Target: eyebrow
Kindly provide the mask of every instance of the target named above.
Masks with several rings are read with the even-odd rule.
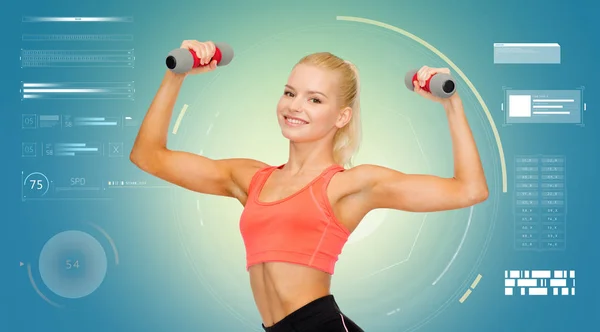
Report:
[[[327,97],[328,96],[323,93],[318,91],[310,90],[306,92],[309,92],[307,93],[314,94],[319,94],[327,98]],[[286,84],[285,87],[286,87],[292,90],[297,90],[295,89],[291,86]]]

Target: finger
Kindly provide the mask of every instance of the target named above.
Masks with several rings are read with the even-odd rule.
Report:
[[[196,55],[199,58],[201,58],[201,50],[199,46],[195,44],[189,44],[187,48],[191,49]]]
[[[209,41],[205,43],[208,47],[209,51],[209,56],[212,58],[214,55],[216,51],[216,45],[211,41]]]
[[[205,43],[203,44],[206,50],[206,58],[204,63],[207,65],[210,65],[214,56],[215,52],[215,50],[214,46],[211,45],[211,43]]]
[[[208,58],[212,59],[215,55],[216,51],[216,47],[213,42],[209,45],[210,51],[210,57]]]
[[[195,51],[196,53],[198,52],[198,48],[196,46],[193,42],[194,41],[184,41],[182,44],[181,48],[182,48]]]
[[[205,65],[210,61],[208,48],[205,44],[202,43],[201,42],[199,46],[201,53],[200,59],[200,63],[203,67]]]
[[[190,41],[190,47],[196,54],[196,55],[200,60],[200,65],[203,57],[203,52],[202,43],[201,43],[197,41],[193,40],[194,41]]]
[[[420,68],[419,69],[417,72],[417,79],[419,86],[423,86],[423,71],[425,70],[425,66],[424,66]]]
[[[210,64],[210,66],[211,70],[215,70],[217,67],[217,62],[216,60],[212,60]]]
[[[429,68],[424,72],[423,77],[424,75],[424,81],[426,82],[431,79],[432,76],[436,74],[436,72],[435,68]]]
[[[420,90],[416,91],[419,95],[427,99],[432,100],[435,98],[432,94],[428,92],[423,89],[418,89]]]
[[[426,79],[427,80],[428,80],[437,73],[437,70],[435,68],[432,68],[428,69],[428,70],[425,75]]]
[[[426,85],[426,76],[425,72],[421,72],[418,76],[418,81],[420,86],[423,87]]]
[[[197,56],[199,56],[200,50],[199,45],[200,47],[200,43],[194,40],[188,40],[184,42],[185,47],[195,52]]]
[[[205,46],[207,54],[206,57],[204,64],[206,64],[210,65],[210,64],[212,60],[211,60],[214,56],[216,49],[216,47],[212,41],[208,41],[203,43],[204,47]]]
[[[413,82],[413,88],[414,86],[413,90],[414,92],[418,92],[422,89],[421,88],[418,81],[416,80],[414,81]]]
[[[420,86],[423,87],[425,86],[428,78],[427,73],[428,75],[429,67],[425,66],[423,66],[419,72],[418,78]]]
[[[430,93],[426,91],[420,86],[418,81],[414,81],[413,84],[415,88],[414,87],[414,92],[424,97],[429,99],[430,97]]]
[[[422,89],[419,90],[415,92],[417,93],[417,94],[427,99],[430,99],[430,97],[429,93]]]

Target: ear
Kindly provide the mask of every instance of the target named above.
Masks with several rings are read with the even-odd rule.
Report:
[[[336,122],[336,127],[341,128],[342,128],[347,125],[350,121],[352,117],[352,108],[350,107],[346,107],[342,109],[341,108],[338,118]]]

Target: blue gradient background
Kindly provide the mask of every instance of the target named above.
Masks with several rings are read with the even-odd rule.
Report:
[[[3,89],[4,130],[7,158],[2,167],[6,181],[4,188],[2,298],[0,305],[0,331],[259,331],[260,318],[253,304],[244,264],[243,246],[237,224],[241,207],[228,199],[201,196],[181,189],[133,189],[110,193],[108,200],[80,201],[20,201],[20,171],[40,170],[57,178],[84,176],[97,180],[146,178],[125,157],[111,160],[84,158],[51,161],[21,158],[21,141],[123,141],[127,152],[136,134],[135,129],[112,132],[28,132],[20,130],[21,113],[79,113],[82,107],[97,115],[143,115],[164,75],[164,55],[185,39],[225,40],[237,50],[233,64],[214,73],[187,79],[174,112],[174,120],[185,103],[190,106],[176,135],[170,134],[170,147],[217,157],[250,157],[274,164],[286,162],[286,142],[280,138],[273,112],[290,67],[304,54],[325,49],[355,62],[361,71],[365,138],[357,162],[380,164],[412,173],[452,174],[452,158],[446,120],[438,106],[417,98],[403,86],[404,71],[424,65],[446,66],[440,58],[408,38],[380,27],[335,20],[338,15],[363,17],[393,25],[417,35],[445,54],[467,75],[489,107],[502,140],[508,175],[508,193],[502,193],[499,153],[488,120],[472,92],[459,80],[459,89],[484,162],[491,190],[490,199],[475,208],[464,244],[450,268],[435,286],[431,284],[443,271],[459,245],[469,218],[469,209],[424,215],[382,210],[370,216],[341,255],[332,289],[342,309],[368,331],[588,331],[597,329],[599,288],[597,282],[599,251],[595,243],[598,228],[592,200],[597,183],[598,137],[596,59],[599,49],[593,35],[592,2],[487,2],[463,1],[455,6],[443,1],[301,2],[185,2],[154,4],[105,1],[98,5],[34,1],[4,11],[9,17],[2,21],[5,38]],[[127,27],[135,37],[136,68],[132,70],[63,70],[31,69],[20,70],[18,59],[23,16],[133,16],[135,22]],[[559,252],[515,252],[512,184],[514,155],[547,154],[567,156],[567,250]],[[108,253],[109,267],[104,283],[90,296],[75,300],[60,299],[45,288],[36,270],[40,250],[48,239],[63,230],[80,229],[98,235],[88,222],[101,226],[115,242],[119,253],[119,266],[105,238],[98,236]],[[585,85],[585,127],[559,124],[502,126],[503,85],[519,89],[571,89]],[[18,88],[21,81],[104,80],[136,82],[136,101],[19,101]],[[504,269],[543,269],[576,270],[578,295],[565,297],[504,297]],[[493,42],[558,42],[562,48],[561,65],[493,65]],[[45,295],[63,308],[52,307],[35,292],[20,262],[31,263],[35,282]],[[478,274],[484,276],[464,304],[458,301]],[[391,269],[369,276],[379,270],[395,264]]]

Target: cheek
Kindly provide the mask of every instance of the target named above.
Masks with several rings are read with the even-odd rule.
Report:
[[[278,113],[285,109],[287,106],[286,107],[286,102],[282,97],[278,102],[276,108],[276,109]]]
[[[330,127],[335,125],[337,118],[333,112],[330,112],[326,109],[315,109],[310,115],[312,122],[319,125],[319,127],[330,128]]]

